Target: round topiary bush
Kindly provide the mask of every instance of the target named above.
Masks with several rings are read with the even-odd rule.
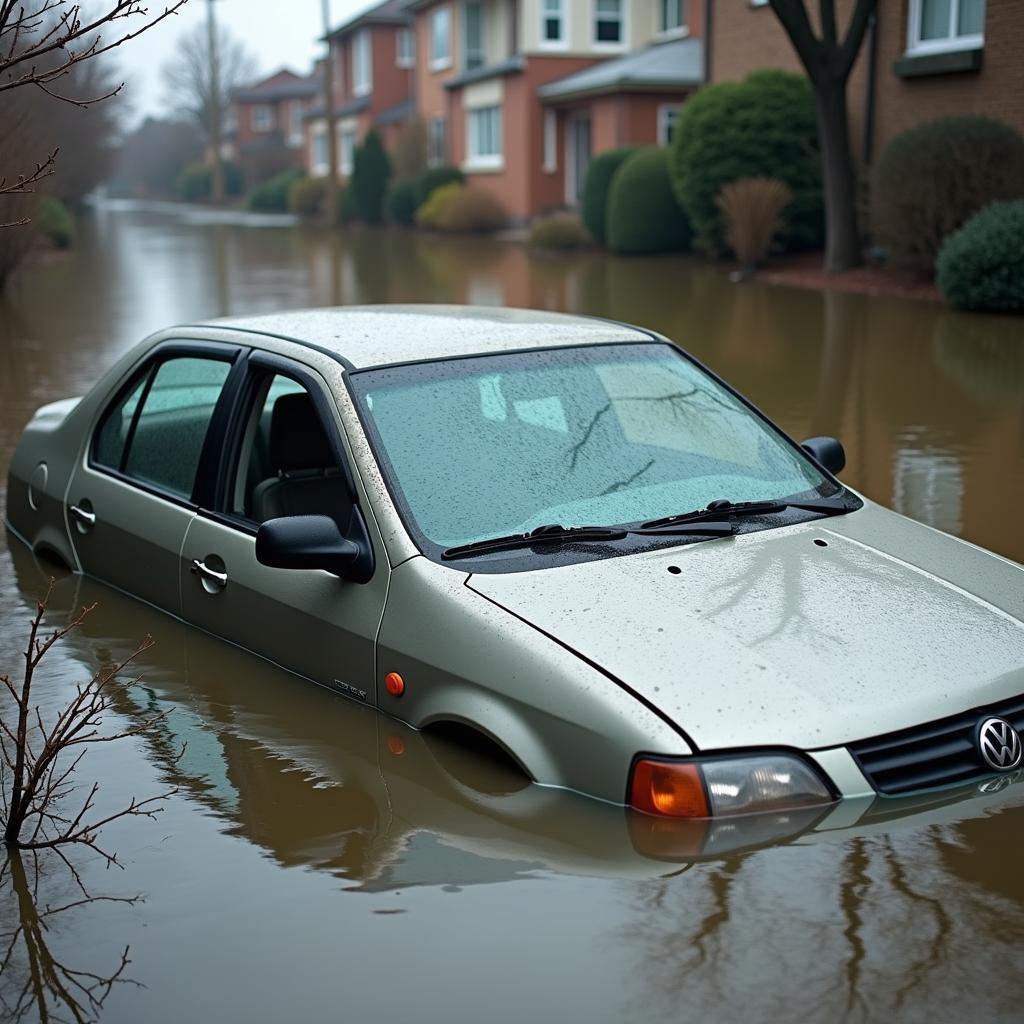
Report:
[[[977,213],[943,242],[936,262],[936,273],[939,289],[950,304],[960,309],[994,311],[1024,311],[1024,199],[993,203]]]
[[[423,205],[434,191],[442,186],[453,183],[463,184],[466,176],[457,167],[443,166],[428,169],[415,176],[417,208]]]
[[[609,193],[613,177],[623,162],[636,152],[638,147],[628,146],[602,152],[592,159],[587,172],[581,204],[581,213],[583,222],[595,240],[602,244],[606,243],[606,221]]]
[[[992,202],[1024,197],[1024,137],[1009,125],[981,116],[948,117],[918,125],[892,139],[880,155],[873,170],[871,188],[871,221],[876,242],[888,251],[891,261],[931,275],[942,241],[976,212]]]
[[[651,253],[685,250],[691,245],[692,233],[688,221],[673,192],[670,176],[668,148],[654,146],[638,150],[623,163],[612,180],[608,203],[607,224],[607,245],[615,253]]]
[[[288,208],[288,201],[289,191],[293,184],[305,178],[305,172],[297,168],[291,168],[274,175],[256,187],[250,194],[248,198],[248,205],[251,210],[259,212],[285,212]]]
[[[529,230],[528,244],[537,248],[566,251],[578,249],[589,245],[591,240],[579,216],[575,214],[563,212],[553,214],[533,221]]]
[[[674,191],[692,226],[697,247],[710,254],[719,255],[727,249],[722,214],[715,201],[724,184],[740,178],[758,177],[778,179],[786,185],[793,196],[784,214],[784,226],[777,239],[780,249],[791,250],[821,247],[824,239],[823,199],[816,114],[812,89],[805,76],[776,70],[762,70],[751,73],[740,83],[725,82],[703,87],[683,105],[673,133],[671,168]]]
[[[415,179],[407,178],[394,183],[388,191],[385,201],[385,205],[388,218],[392,223],[408,226],[415,224],[415,215],[417,207],[417,191]]]
[[[420,226],[453,233],[488,233],[501,229],[508,221],[507,213],[498,199],[489,191],[456,183],[451,183],[434,190],[427,201],[416,213],[416,221]]]

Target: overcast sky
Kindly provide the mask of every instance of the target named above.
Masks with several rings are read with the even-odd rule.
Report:
[[[258,61],[260,72],[269,73],[285,65],[298,72],[308,71],[322,45],[316,41],[322,35],[321,0],[215,0],[216,17],[242,40]],[[163,90],[160,69],[181,33],[204,22],[208,0],[189,0],[181,11],[115,51],[121,75],[127,83],[124,95],[129,104],[133,123],[147,115],[161,115]],[[331,25],[337,25],[375,5],[380,0],[330,0]],[[162,8],[162,0],[151,0],[147,5],[152,13]]]

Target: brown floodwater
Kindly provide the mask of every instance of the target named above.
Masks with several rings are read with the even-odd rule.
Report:
[[[115,822],[103,834],[124,870],[80,851],[71,858],[91,894],[115,898],[46,913],[83,899],[68,869],[53,856],[7,864],[0,884],[0,1014],[40,1020],[39,997],[66,1019],[70,997],[103,1021],[409,1020],[413,1021],[950,1020],[1020,1020],[1024,1015],[1024,784],[985,793],[973,788],[924,800],[702,825],[656,823],[578,796],[523,784],[503,768],[332,695],[92,581],[58,572],[0,533],[0,672],[17,673],[32,603],[56,571],[51,622],[98,601],[85,625],[47,657],[39,685],[44,714],[98,667],[123,658],[146,633],[157,641],[136,664],[142,683],[118,691],[117,718],[123,725],[152,710],[171,710],[160,735],[90,749],[78,775],[100,781],[99,810],[175,787],[159,819]],[[340,303],[434,301],[541,307],[615,317],[664,331],[728,379],[794,435],[835,434],[847,445],[846,481],[887,506],[1024,562],[1024,343],[1020,320],[959,314],[921,302],[729,283],[727,269],[681,258],[612,259],[600,254],[540,257],[507,242],[441,240],[372,229],[331,235],[268,220],[119,204],[95,211],[71,255],[23,269],[0,304],[0,500],[12,446],[37,405],[84,391],[117,356],[153,329],[196,318]],[[75,988],[116,973],[126,946],[130,961],[99,1008]]]

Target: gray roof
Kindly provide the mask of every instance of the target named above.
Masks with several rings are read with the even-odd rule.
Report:
[[[239,87],[232,91],[232,98],[238,102],[266,102],[278,100],[308,98],[320,92],[322,88],[322,83],[317,72],[306,76],[297,76],[289,72],[294,77],[272,84],[268,80],[281,73],[280,71],[258,82]]]
[[[328,308],[208,321],[200,326],[212,326],[275,336],[316,346],[338,354],[358,368],[426,359],[438,359],[545,347],[651,341],[653,337],[637,328],[598,319],[544,311],[486,307],[431,305],[389,305]]]
[[[350,32],[363,25],[372,24],[395,24],[402,25],[409,24],[410,19],[406,9],[406,0],[384,0],[386,1],[352,18],[333,29],[328,33],[327,38],[333,37]]]
[[[415,105],[411,98],[403,101],[377,114],[374,120],[375,124],[384,125],[399,124],[412,116],[415,112]]]
[[[520,72],[525,69],[526,61],[523,56],[517,54],[499,62],[489,64],[467,71],[447,80],[443,84],[446,89],[452,89],[476,82]]]
[[[583,95],[625,91],[685,91],[703,83],[703,41],[694,37],[679,40],[656,44],[618,58],[602,62],[578,72],[540,87],[537,92],[543,101],[555,101]]]
[[[335,107],[335,118],[348,117],[366,110],[370,104],[370,96],[362,96]],[[326,116],[326,109],[323,104],[319,104],[303,113],[303,120],[312,120]]]

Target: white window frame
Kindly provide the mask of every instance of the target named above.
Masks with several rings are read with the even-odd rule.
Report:
[[[603,52],[620,52],[628,49],[629,43],[629,0],[616,0],[619,4],[619,12],[620,38],[618,42],[599,41],[597,29],[598,20],[610,20],[608,15],[599,16],[598,5],[598,0],[591,0],[590,19],[591,46],[594,51]]]
[[[286,145],[292,148],[300,146],[303,140],[303,103],[299,100],[294,100],[287,103],[286,110],[287,129],[285,135]]]
[[[274,127],[274,113],[270,104],[263,103],[253,105],[250,112],[250,126],[252,131],[258,133],[264,133],[273,131]]]
[[[451,42],[452,32],[451,8],[449,4],[445,4],[433,9],[429,14],[430,70],[435,71],[445,70],[452,66]],[[439,23],[443,18],[444,24],[443,31],[439,30]],[[443,51],[438,44],[443,42]]]
[[[922,40],[920,36],[921,23],[923,11],[923,0],[910,0],[908,5],[907,54],[922,55],[980,48],[984,47],[984,31],[967,35],[955,35],[955,29],[959,20],[959,13],[962,0],[950,0],[950,35],[939,39]]]
[[[657,0],[658,4],[657,17],[658,22],[657,31],[658,38],[665,39],[685,37],[689,34],[688,20],[689,10],[689,0]],[[679,11],[679,24],[671,26],[667,26],[666,14],[670,4]]]
[[[566,7],[567,0],[539,0],[540,12],[538,48],[546,50],[568,50],[568,43]],[[555,40],[546,39],[546,23],[550,20],[557,20],[559,24],[559,38]]]
[[[487,65],[486,4],[481,0],[463,0],[461,7],[462,14],[460,39],[461,43],[461,66],[464,71],[476,70]],[[470,7],[475,7],[479,12],[479,26],[480,32],[479,49],[472,54],[478,62],[470,66],[469,35],[468,25]]]
[[[344,177],[350,177],[354,166],[354,152],[358,143],[356,127],[341,127],[338,133],[338,164],[339,174]]]
[[[557,172],[558,164],[558,115],[556,109],[544,109],[543,122],[543,156],[542,171],[549,174]]]
[[[466,158],[462,168],[467,171],[492,171],[504,169],[504,152],[503,137],[504,123],[502,103],[472,108],[466,111]],[[494,115],[495,122],[492,128],[497,149],[484,152],[479,148],[483,143],[480,130],[480,118],[484,115]]]
[[[415,67],[415,38],[411,27],[400,27],[396,33],[396,67],[406,69]]]
[[[310,174],[314,177],[326,177],[329,173],[328,135],[326,123],[320,121],[311,127]]]
[[[671,127],[677,120],[683,104],[679,104],[659,104],[657,111],[657,144],[663,146],[668,145],[671,140]]]
[[[372,90],[372,39],[368,29],[364,28],[358,30],[353,36],[351,42],[351,49],[352,55],[351,64],[352,80],[351,84],[352,96],[359,97],[369,95]]]

